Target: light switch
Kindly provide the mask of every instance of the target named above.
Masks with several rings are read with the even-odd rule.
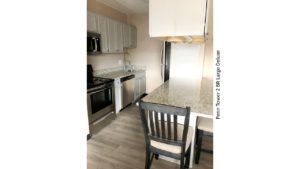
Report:
[[[121,65],[122,64],[122,60],[118,60],[118,64]]]

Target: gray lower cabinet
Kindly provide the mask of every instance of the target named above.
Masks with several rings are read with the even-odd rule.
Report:
[[[137,73],[135,75],[135,85],[134,96],[134,100],[136,100],[140,97],[145,93],[146,93],[146,78],[145,71]]]

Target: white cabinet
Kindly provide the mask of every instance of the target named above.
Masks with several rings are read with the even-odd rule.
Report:
[[[136,33],[137,35],[136,29],[135,27],[127,24],[123,24],[123,42],[124,48],[135,48],[136,46],[137,37]]]
[[[177,36],[203,36],[205,22],[206,6],[206,0],[163,0],[165,1],[157,0],[149,0],[149,31],[150,37],[154,37]]]
[[[88,31],[97,32],[97,27],[98,17],[95,13],[89,12],[87,12],[87,29]]]
[[[108,38],[108,43],[109,53],[122,53],[123,51],[123,32],[122,23],[111,19],[107,17]]]
[[[137,73],[135,75],[135,85],[134,96],[134,100],[136,100],[145,93],[146,93],[146,78],[145,71]]]

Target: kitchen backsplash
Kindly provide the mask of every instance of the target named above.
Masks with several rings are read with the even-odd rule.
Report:
[[[106,69],[111,68],[122,66],[124,65],[124,58],[123,54],[102,54],[100,55],[88,55],[87,58],[87,64],[91,64],[92,65],[94,70]]]

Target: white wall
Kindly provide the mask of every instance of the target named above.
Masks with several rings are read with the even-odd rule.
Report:
[[[146,74],[146,92],[149,93],[163,83],[163,81],[161,77],[161,72],[160,63],[161,53],[163,42],[159,40],[155,39],[149,37],[149,23],[148,14],[144,14],[146,15],[130,16],[128,18],[128,22],[133,25],[136,26],[137,30],[137,48],[127,50],[131,56],[132,60],[131,59],[132,64],[146,66],[147,69]]]
[[[214,66],[213,63],[214,63],[213,56],[213,0],[209,0],[208,3],[208,19],[207,23],[208,35],[208,39],[205,44],[205,56],[204,60],[203,77],[205,77],[211,79],[213,79]]]

